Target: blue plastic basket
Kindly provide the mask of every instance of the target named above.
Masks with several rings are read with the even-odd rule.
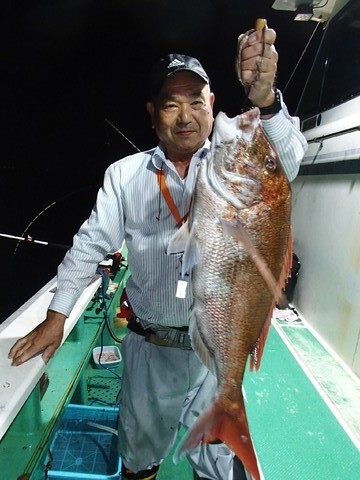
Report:
[[[104,407],[94,407],[70,404],[66,409],[50,448],[52,455],[52,468],[48,473],[48,479],[66,480],[73,479],[78,480],[82,479],[97,480],[120,479],[121,463],[117,450],[117,436],[113,433],[88,424],[89,421],[105,427],[116,429],[117,425],[118,408]]]

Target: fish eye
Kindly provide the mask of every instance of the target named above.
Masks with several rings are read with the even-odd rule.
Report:
[[[267,171],[272,173],[273,172],[275,171],[277,167],[276,162],[272,157],[266,156],[265,159],[265,167]]]

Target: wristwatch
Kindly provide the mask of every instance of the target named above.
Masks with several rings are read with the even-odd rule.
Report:
[[[278,113],[282,108],[281,102],[280,93],[278,89],[275,89],[275,97],[273,102],[271,105],[264,107],[258,107],[260,111],[260,116],[267,115],[272,115]]]

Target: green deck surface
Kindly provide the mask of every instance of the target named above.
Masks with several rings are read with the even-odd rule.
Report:
[[[288,323],[284,321],[275,320],[270,330],[260,370],[256,372],[246,372],[245,381],[246,405],[250,428],[265,480],[360,480],[360,380],[336,360],[315,337],[303,322]],[[2,441],[0,452],[0,479],[15,480],[21,472],[31,472],[31,480],[43,480],[48,448],[67,403],[97,406],[115,406],[121,382],[122,364],[112,371],[96,367],[91,358],[92,349],[96,344],[113,345],[114,341],[106,330],[100,335],[103,322],[102,313],[96,313],[94,307],[89,307],[48,368],[50,384],[40,403],[38,387],[36,388]],[[173,450],[163,463],[158,474],[158,480],[193,480],[192,470],[184,458],[175,466],[172,459]],[[109,318],[115,320],[120,290],[110,303]],[[123,327],[114,331],[120,339],[126,334],[127,329]],[[185,431],[181,430],[178,441]],[[33,425],[37,418],[38,427]]]
[[[346,433],[315,387],[284,343],[276,330],[271,328],[261,368],[256,374],[247,374],[245,383],[248,415],[253,438],[266,480],[326,480],[358,480],[360,476],[360,454],[358,449]],[[303,334],[309,335],[304,329]],[[312,361],[316,361],[315,354]]]
[[[31,474],[31,480],[41,480],[45,478],[44,464],[47,463],[48,449],[58,424],[66,406],[70,400],[86,404],[88,400],[87,395],[87,379],[84,372],[88,367],[93,348],[97,343],[103,323],[103,312],[96,313],[97,302],[91,302],[62,346],[49,364],[47,371],[49,379],[49,384],[42,398],[40,394],[40,382],[36,385],[0,442],[0,480],[16,480],[23,473]],[[110,319],[114,317],[122,289],[120,285],[125,284],[128,274],[124,267],[117,275],[117,282],[119,282],[119,288],[115,295],[107,301]]]
[[[329,369],[336,371],[335,380],[343,381],[347,374],[310,333],[308,329],[277,325],[277,328],[271,327],[261,367],[258,372],[247,372],[245,380],[246,406],[253,439],[264,475],[266,480],[358,480],[360,476],[360,455],[359,451],[325,401],[323,396],[328,395],[330,403],[334,394],[334,385],[327,389],[323,386],[329,385]],[[120,384],[111,372],[93,368],[90,364],[88,370],[88,379],[89,401],[94,403],[105,401],[111,404],[115,402]],[[360,400],[357,396],[359,383],[347,377],[346,390],[342,390],[342,403],[347,405],[347,411],[358,410],[347,416],[339,412],[339,417],[350,423],[356,437],[359,433],[357,422],[359,420]],[[158,476],[158,480],[192,480],[192,471],[186,460],[174,466],[171,454],[163,463]],[[315,368],[320,361],[324,364],[312,383],[300,364],[305,360],[305,370]],[[339,395],[335,395],[334,403],[335,408],[340,404]],[[283,335],[287,337],[290,348],[283,341]],[[121,375],[121,365],[116,371]],[[324,372],[325,364],[330,367]],[[292,347],[296,354],[294,358]]]

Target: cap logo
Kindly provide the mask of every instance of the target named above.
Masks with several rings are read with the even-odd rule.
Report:
[[[172,60],[170,64],[169,64],[167,68],[171,68],[179,66],[181,66],[185,65],[184,62],[181,61],[177,59],[173,59],[175,60]]]

